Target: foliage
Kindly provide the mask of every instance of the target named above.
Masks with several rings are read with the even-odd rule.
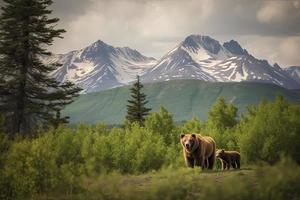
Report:
[[[229,128],[230,128],[234,127],[237,123],[237,108],[232,104],[226,104],[225,99],[222,97],[221,96],[208,112],[208,126],[215,128],[221,131],[223,131]]]
[[[60,116],[60,112],[65,106],[73,101],[73,97],[77,96],[80,89],[75,87],[71,82],[60,83],[48,75],[57,68],[58,64],[44,65],[41,59],[52,54],[47,50],[55,38],[60,38],[64,30],[55,28],[59,18],[48,18],[52,11],[47,8],[52,5],[52,0],[4,0],[3,11],[0,18],[0,90],[0,110],[5,118],[5,127],[7,132],[11,134],[19,133],[23,135],[32,133],[40,125],[52,125],[56,126],[60,123],[66,123],[68,118]]]
[[[114,172],[138,174],[160,169],[165,166],[176,166],[171,163],[179,163],[183,158],[179,155],[180,149],[178,144],[166,144],[163,135],[158,134],[140,126],[138,123],[133,123],[130,128],[123,129],[119,128],[114,128],[108,131],[102,124],[93,127],[88,125],[80,124],[74,129],[61,126],[56,129],[49,130],[46,134],[42,134],[36,138],[19,140],[13,142],[10,147],[6,152],[4,157],[0,161],[5,163],[1,165],[1,177],[0,190],[11,198],[16,199],[24,197],[32,198],[37,194],[49,194],[55,191],[59,191],[63,190],[69,194],[73,194],[82,190],[80,183],[83,176],[92,177],[97,174],[101,174]],[[3,148],[8,143],[4,135],[0,141]]]
[[[217,144],[218,149],[219,148],[223,148],[233,150],[237,150],[238,146],[237,145],[237,139],[235,133],[235,127],[238,123],[238,121],[237,108],[231,103],[226,103],[224,98],[222,97],[221,96],[211,108],[208,113],[208,118],[206,127],[204,131],[205,134],[210,136],[213,137]]]
[[[180,126],[174,124],[171,114],[163,107],[157,112],[152,113],[146,117],[144,127],[137,122],[131,123],[126,128],[108,127],[102,123],[94,125],[80,124],[73,128],[62,126],[51,129],[47,133],[42,132],[34,138],[16,138],[12,140],[0,133],[0,189],[1,199],[23,199],[29,198],[34,199],[43,195],[63,194],[72,197],[81,194],[96,195],[95,199],[118,199],[122,193],[124,199],[153,199],[163,197],[171,199],[199,198],[212,199],[232,199],[238,194],[240,199],[265,199],[267,194],[279,199],[290,198],[289,194],[298,195],[299,186],[296,182],[299,178],[299,166],[284,158],[289,157],[299,163],[299,155],[300,105],[289,103],[280,96],[273,102],[263,101],[257,106],[250,107],[247,113],[243,114],[241,119],[230,126],[226,123],[218,122],[221,126],[214,127],[212,121],[222,119],[224,108],[214,109],[213,120],[206,122],[194,118]],[[108,188],[102,185],[97,187],[99,191],[91,191],[90,186],[99,177],[107,176],[114,180],[113,174],[132,174],[137,175],[164,170],[175,170],[184,166],[184,160],[182,154],[182,148],[179,142],[179,136],[181,132],[189,133],[194,132],[212,136],[215,140],[218,148],[225,148],[229,150],[241,150],[243,165],[248,164],[258,164],[262,161],[273,165],[282,160],[275,168],[271,167],[259,173],[268,174],[258,181],[257,197],[252,196],[252,192],[246,189],[250,187],[247,181],[239,182],[239,179],[228,180],[231,186],[212,187],[213,183],[205,180],[195,182],[193,178],[185,179],[183,173],[165,181],[173,183],[167,185],[164,181],[155,183],[149,190],[146,197],[142,196],[136,191],[136,197],[131,196],[132,188],[128,191],[118,190],[114,187]],[[230,108],[231,114],[226,115],[234,118],[234,109]],[[284,164],[289,168],[293,168],[293,172],[285,170]],[[260,190],[263,184],[267,184],[266,190]],[[219,104],[227,108],[231,106],[225,103]],[[279,174],[276,179],[271,179],[275,174]],[[289,188],[288,184],[295,184]],[[236,185],[233,191],[232,184]],[[222,125],[225,129],[219,129]],[[295,177],[291,176],[295,171]]]
[[[155,134],[161,135],[163,137],[166,144],[169,144],[173,142],[174,136],[175,125],[174,124],[172,115],[163,107],[161,107],[159,111],[160,112],[155,112],[151,113],[146,117],[145,124],[145,128],[151,132]]]
[[[129,123],[137,122],[141,125],[143,125],[145,120],[145,115],[146,117],[151,109],[146,107],[146,104],[149,102],[146,100],[146,96],[141,90],[143,87],[143,85],[141,84],[139,76],[137,76],[137,81],[135,82],[130,90],[131,92],[131,100],[128,100],[127,111],[126,119],[127,119]]]
[[[279,160],[281,154],[289,156],[299,163],[300,163],[300,151],[299,153],[300,145],[300,104],[289,104],[282,96],[278,96],[275,102],[269,102],[263,101],[256,107],[251,107],[248,112],[243,118],[237,129],[237,135],[239,135],[239,145],[243,155],[248,162],[257,162],[261,161],[273,164]]]
[[[183,125],[181,129],[182,129],[181,132],[186,133],[202,133],[204,131],[205,127],[205,123],[202,121],[196,118],[192,118],[192,119],[188,121]]]

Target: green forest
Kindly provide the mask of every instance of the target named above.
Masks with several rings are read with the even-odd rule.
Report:
[[[214,176],[213,172],[203,172],[199,169],[186,171],[179,138],[180,133],[198,133],[211,136],[215,139],[218,148],[222,148],[240,151],[242,156],[242,169],[251,169],[259,172],[265,170],[265,176],[258,178],[258,184],[264,184],[265,181],[272,182],[268,191],[263,190],[263,188],[257,187],[262,196],[256,199],[264,199],[265,195],[274,195],[279,199],[291,196],[299,198],[300,155],[299,151],[300,147],[300,117],[300,104],[288,102],[279,95],[275,101],[261,101],[259,105],[251,107],[238,118],[236,107],[220,98],[209,111],[209,116],[207,121],[192,119],[181,125],[175,125],[171,114],[162,106],[159,112],[152,112],[145,118],[144,127],[137,123],[129,123],[125,126],[109,128],[102,123],[94,125],[80,124],[73,128],[62,125],[57,128],[51,128],[48,132],[38,131],[37,135],[30,138],[18,137],[12,140],[2,132],[1,136],[1,156],[0,160],[1,172],[0,186],[2,198],[7,199],[21,199],[28,198],[39,199],[45,197],[83,198],[84,195],[94,195],[98,198],[132,199],[134,188],[123,188],[115,191],[113,186],[109,187],[95,186],[105,180],[105,184],[118,184],[118,180],[131,175],[137,177],[152,173],[154,177],[163,175],[175,179],[174,185],[153,184],[153,188],[148,190],[150,197],[136,196],[136,198],[154,199],[149,193],[156,191],[155,195],[163,195],[169,191],[179,190],[178,198],[189,192],[189,184],[194,185],[190,189],[195,190],[194,182],[200,187],[204,186],[209,188],[211,178],[198,182],[194,179],[190,182],[180,175],[176,178],[178,173],[199,176],[200,173],[207,176]],[[233,182],[240,186],[234,191],[227,186],[219,188],[220,192],[241,195],[253,195],[247,189],[247,182],[242,183],[233,176]],[[217,188],[211,188],[204,192],[209,193]],[[183,188],[177,189],[181,184],[185,184]],[[122,196],[128,190],[128,196]],[[88,187],[87,182],[94,186]],[[216,167],[215,172],[221,171]],[[227,184],[231,184],[231,177]],[[225,185],[228,179],[224,179]],[[119,192],[121,196],[115,196]]]

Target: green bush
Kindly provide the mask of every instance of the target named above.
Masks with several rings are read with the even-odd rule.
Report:
[[[217,100],[217,101],[212,107],[209,111],[208,116],[207,124],[205,127],[204,131],[203,131],[205,135],[208,135],[214,138],[215,142],[216,142],[217,148],[223,148],[227,150],[238,150],[237,137],[235,130],[237,123],[238,125],[238,120],[237,109],[234,105],[230,103],[226,103],[224,98],[222,97]]]
[[[170,144],[174,141],[176,133],[173,131],[175,131],[175,127],[172,116],[164,107],[161,107],[159,111],[160,112],[154,112],[148,115],[145,120],[145,128],[151,132],[158,135],[162,136],[166,144]]]
[[[175,166],[172,159],[178,160],[179,144],[166,144],[164,136],[134,123],[128,129],[114,128],[109,131],[103,125],[94,127],[82,124],[73,129],[61,126],[35,138],[16,141],[10,147],[5,157],[0,156],[4,163],[1,171],[0,186],[4,191],[9,186],[12,198],[31,197],[36,194],[48,194],[54,191],[64,191],[68,194],[73,194],[82,190],[80,184],[82,177],[86,176],[91,177],[101,174],[116,171],[123,173],[131,173],[138,174],[160,169],[164,166]],[[6,138],[1,136],[1,143],[6,144]],[[8,178],[9,183],[6,182]]]
[[[237,116],[237,109],[234,105],[230,103],[226,103],[224,98],[222,97],[221,96],[211,108],[208,113],[208,117],[207,126],[210,128],[217,129],[221,132],[226,131],[224,130],[232,128],[238,123]]]
[[[281,154],[289,156],[300,164],[300,151],[299,153],[300,145],[300,106],[296,104],[291,104],[287,102],[280,96],[273,102],[262,102],[256,107],[249,108],[248,113],[243,118],[237,129],[237,135],[240,137],[238,142],[243,156],[249,163],[266,162],[270,164],[276,163],[280,158]]]
[[[205,127],[205,123],[200,120],[196,118],[192,118],[192,119],[184,123],[182,127],[181,128],[181,132],[184,133],[202,133],[204,131]]]

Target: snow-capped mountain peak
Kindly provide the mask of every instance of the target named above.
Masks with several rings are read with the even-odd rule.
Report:
[[[237,41],[231,40],[222,44],[218,41],[208,36],[196,35],[191,35],[187,37],[174,48],[157,61],[153,58],[144,56],[136,50],[126,47],[115,47],[99,40],[82,49],[69,52],[65,54],[61,54],[40,58],[46,63],[60,63],[64,64],[51,74],[58,79],[56,80],[63,81],[70,80],[83,89],[84,93],[103,90],[126,85],[134,81],[137,75],[141,75],[142,82],[166,81],[176,79],[195,79],[213,82],[238,82],[243,81],[272,83],[290,89],[300,88],[300,67],[291,67],[283,69],[277,64],[272,65],[266,60],[261,60],[256,58],[240,45]]]
[[[219,54],[217,53],[221,50],[221,46],[219,42],[215,40],[208,36],[194,35],[190,35],[183,41],[182,46],[188,49],[195,50],[195,51],[199,49],[200,48],[202,48],[209,52],[213,54]]]
[[[51,74],[60,81],[70,80],[85,90],[82,92],[91,92],[103,90],[127,84],[135,79],[137,75],[142,75],[145,71],[153,66],[157,61],[153,58],[144,56],[137,51],[127,47],[113,47],[100,40],[99,40],[80,50],[72,51],[66,54],[57,55],[44,59],[44,62],[49,63],[57,62],[64,64]]]
[[[248,52],[244,49],[242,48],[238,42],[234,40],[230,40],[229,42],[225,42],[223,45],[227,50],[233,54],[238,55],[248,55]]]
[[[245,81],[270,83],[291,89],[300,87],[298,83],[290,77],[290,75],[278,66],[271,66],[267,60],[261,60],[257,59],[242,48],[238,42],[233,40],[226,42],[222,45],[216,40],[208,36],[194,35],[190,35],[183,40],[179,45],[160,59],[154,67],[146,72],[142,78],[142,80],[146,82],[161,81],[166,81],[174,79],[198,79],[206,81],[235,82]]]
[[[289,67],[284,69],[292,78],[300,84],[300,66],[291,66]]]

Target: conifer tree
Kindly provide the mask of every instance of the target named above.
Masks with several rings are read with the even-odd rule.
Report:
[[[146,95],[141,91],[143,87],[143,85],[141,84],[139,76],[137,76],[137,80],[134,84],[132,88],[130,89],[131,93],[131,100],[128,100],[127,110],[127,114],[126,118],[130,123],[137,122],[142,126],[144,125],[145,118],[148,114],[151,109],[146,107],[146,105],[148,102],[146,99]]]
[[[49,74],[59,66],[59,64],[46,65],[40,59],[51,54],[47,49],[52,43],[55,38],[62,38],[61,34],[65,32],[63,29],[55,29],[59,18],[48,18],[52,11],[47,8],[53,3],[52,0],[3,0],[2,14],[0,18],[0,110],[5,119],[5,126],[7,131],[12,134],[18,133],[21,134],[31,134],[34,130],[36,126],[45,126],[52,125],[52,122],[59,123],[66,123],[67,117],[61,117],[57,118],[57,113],[64,108],[64,106],[72,102],[74,97],[77,96],[80,89],[75,86],[71,82],[59,83]]]

